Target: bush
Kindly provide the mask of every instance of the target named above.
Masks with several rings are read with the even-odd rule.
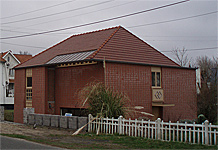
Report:
[[[14,120],[14,110],[4,110],[4,120],[13,122]]]
[[[125,116],[126,112],[125,106],[128,101],[129,101],[128,97],[124,94],[104,85],[105,84],[99,83],[90,83],[80,91],[79,96],[83,101],[83,106],[88,104],[88,112],[94,116],[97,116],[97,114],[101,114],[102,117],[107,117],[112,118],[110,117],[118,118],[120,115]]]

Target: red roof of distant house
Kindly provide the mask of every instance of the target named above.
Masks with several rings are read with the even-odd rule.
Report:
[[[2,58],[4,56],[3,53],[0,53],[0,62],[6,62],[6,60]]]
[[[32,55],[24,55],[18,54],[14,54],[15,57],[22,63],[32,58]]]
[[[28,55],[18,54],[12,54],[21,62],[19,63],[23,63],[28,60],[32,58],[32,55]],[[0,54],[0,59],[2,62],[6,62],[6,60],[1,57],[4,57],[8,52],[9,51],[1,53]]]
[[[105,58],[106,60],[127,62],[147,64],[151,65],[155,65],[170,66],[179,67],[179,65],[161,53],[151,46],[134,35],[130,32],[123,28],[124,27],[118,26],[120,27],[115,27],[86,33],[72,36],[53,46],[35,56],[31,59],[17,66],[16,68],[21,68],[25,67],[38,66],[44,65],[55,57],[59,55],[70,54],[81,52],[97,50],[94,53],[87,57],[87,59],[97,59],[102,60]]]

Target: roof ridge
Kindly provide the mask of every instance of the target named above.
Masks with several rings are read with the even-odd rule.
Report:
[[[118,28],[121,26],[116,26],[114,27],[107,28],[105,29],[97,30],[89,32],[82,33],[80,34],[76,34],[69,37],[60,42],[59,42],[56,44],[50,47],[39,53],[31,58],[32,59],[41,54],[51,49],[64,42],[73,37],[87,34],[98,32],[112,29]],[[30,60],[29,58],[28,60],[24,62],[19,64],[16,66],[14,67],[17,67]]]
[[[113,27],[103,29],[97,30],[96,30],[88,32],[77,34],[73,35],[70,37],[69,38],[82,35],[89,34],[97,32],[106,31],[104,30],[109,30],[117,28],[121,27],[120,26],[117,26]]]
[[[97,55],[97,54],[107,43],[115,34],[121,27],[122,26],[118,26],[117,28],[118,29],[114,31],[108,38],[109,39],[106,39],[104,43],[98,48],[96,52],[94,52],[94,54],[89,58],[92,59]]]

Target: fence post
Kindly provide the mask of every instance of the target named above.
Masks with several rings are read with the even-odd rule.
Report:
[[[159,117],[156,121],[157,125],[157,138],[159,141],[161,136],[160,127],[161,119]]]
[[[93,117],[90,113],[88,116],[88,132],[91,132],[91,121],[93,118]]]
[[[208,130],[209,121],[207,119],[205,122],[205,144],[208,145],[209,145],[209,141]]]
[[[123,116],[119,116],[118,121],[118,125],[119,129],[118,127],[119,133],[120,136],[122,133],[122,122]]]

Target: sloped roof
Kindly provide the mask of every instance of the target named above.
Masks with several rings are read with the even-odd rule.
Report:
[[[4,55],[4,53],[0,53],[0,62],[6,62],[6,60],[2,58]]]
[[[9,51],[1,53],[0,54],[0,59],[2,62],[6,62],[6,60],[2,58],[9,52],[11,52],[11,54],[15,56],[13,57],[15,57],[21,62],[19,63],[23,63],[28,60],[32,58],[32,55],[26,55],[18,54],[14,54],[12,53],[13,52],[9,50]]]
[[[70,54],[81,52],[97,50],[85,59],[98,59],[103,60],[104,58],[107,60],[127,62],[140,63],[152,65],[156,65],[169,66],[179,67],[179,65],[174,62],[170,59],[140,39],[119,25],[118,27],[116,27],[100,30],[72,36],[53,46],[35,56],[31,59],[17,66],[16,68],[21,68],[25,67],[38,66],[44,65],[48,62],[54,58],[59,55]]]
[[[32,58],[32,55],[24,55],[18,54],[14,54],[15,57],[22,63]]]

